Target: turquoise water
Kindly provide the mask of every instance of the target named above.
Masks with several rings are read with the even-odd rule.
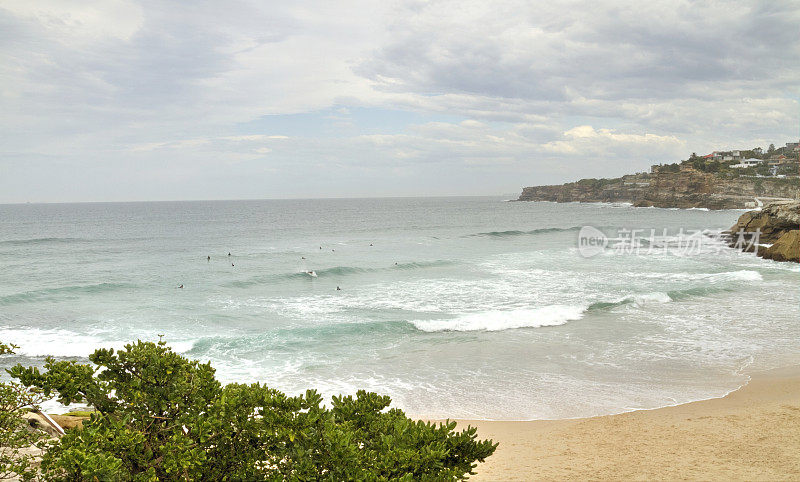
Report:
[[[502,202],[501,198],[422,198],[412,199],[249,201],[24,205],[0,205],[0,340],[20,344],[19,355],[0,358],[2,368],[18,362],[40,365],[46,355],[83,359],[97,346],[117,347],[138,338],[154,340],[162,333],[170,345],[191,358],[211,361],[224,381],[260,381],[293,394],[314,386],[329,395],[363,388],[391,395],[396,404],[414,416],[498,419],[565,418],[649,408],[722,395],[744,383],[753,370],[800,362],[799,272],[797,264],[781,264],[731,250],[708,238],[698,253],[619,253],[610,247],[592,259],[580,256],[577,239],[580,227],[591,224],[612,236],[621,228],[684,230],[728,228],[741,213],[737,211],[642,209],[623,205]]]

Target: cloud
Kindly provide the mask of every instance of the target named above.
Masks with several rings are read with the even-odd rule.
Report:
[[[39,23],[42,30],[54,33],[60,42],[76,44],[92,43],[98,39],[113,38],[124,40],[130,40],[133,34],[141,28],[143,21],[143,11],[142,6],[132,1],[120,0],[97,0],[78,3],[68,3],[51,0],[40,0],[33,2],[22,0],[6,0],[1,7],[23,22]]]
[[[246,0],[192,3],[192,7],[153,0],[111,0],[80,2],[7,0],[0,9],[0,201],[27,200],[33,189],[36,199],[67,200],[77,192],[86,199],[131,199],[143,196],[198,197],[294,196],[301,185],[305,195],[421,194],[511,192],[523,185],[618,173],[656,161],[676,160],[688,152],[779,143],[796,137],[797,87],[800,83],[800,42],[795,38],[800,9],[793,1],[694,2],[686,0],[639,2],[630,0],[534,2],[515,0],[496,2],[431,0],[262,3]],[[131,185],[106,188],[115,179],[124,179]],[[61,188],[65,182],[74,183],[75,191]]]
[[[682,115],[679,120],[691,130],[708,125],[698,117],[727,115],[727,104],[743,97],[766,99],[778,95],[785,100],[779,111],[786,115],[793,114],[797,104],[787,99],[787,89],[794,89],[800,80],[798,68],[786,59],[800,60],[800,44],[791,33],[800,18],[800,8],[789,2],[702,3],[685,1],[533,2],[476,3],[465,7],[462,2],[442,1],[411,5],[398,14],[392,26],[392,40],[358,66],[359,72],[375,81],[386,92],[447,93],[460,95],[461,111],[476,113],[474,106],[480,104],[486,112],[534,113],[550,116],[590,116],[621,119],[654,127],[676,127],[659,125],[660,117],[671,117],[670,104],[692,102],[694,115]],[[661,116],[650,115],[649,105],[655,107]]]
[[[668,1],[640,2],[619,0],[604,2],[537,2],[511,1],[500,4],[478,3],[464,9],[463,2],[443,1],[414,5],[395,16],[392,41],[361,65],[362,72],[384,82],[386,89],[431,92],[461,92],[494,97],[558,101],[580,96],[601,99],[668,98],[678,95],[696,98],[719,98],[715,92],[700,87],[705,82],[743,82],[759,80],[763,86],[785,85],[789,79],[797,79],[798,71],[784,61],[787,56],[796,57],[800,49],[795,37],[787,34],[800,18],[799,8],[789,2],[776,2],[769,6],[755,2],[737,2],[733,4]],[[765,80],[762,71],[765,67],[775,76]]]
[[[542,147],[544,151],[559,155],[602,156],[607,156],[611,153],[618,153],[637,157],[646,156],[655,158],[667,155],[679,155],[686,150],[686,143],[674,136],[663,136],[652,134],[642,134],[620,133],[613,129],[595,129],[591,126],[586,125],[573,128],[563,133],[563,139],[546,143]]]

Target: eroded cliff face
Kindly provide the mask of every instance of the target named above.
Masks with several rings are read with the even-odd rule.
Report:
[[[736,223],[730,228],[731,244],[735,245],[739,239],[738,233],[759,233],[758,244],[772,244],[767,248],[758,248],[757,256],[778,261],[789,261],[800,262],[800,201],[786,201],[769,204],[759,211],[751,211],[743,214]],[[752,239],[752,235],[746,235],[747,242]]]
[[[768,259],[772,259],[776,261],[787,261],[800,262],[800,230],[792,230],[783,235],[771,246],[765,250],[761,256]]]
[[[757,197],[794,199],[797,195],[800,182],[797,178],[772,179],[768,178],[724,178],[713,174],[689,170],[677,172],[632,175],[614,179],[588,179],[562,185],[525,187],[518,201],[582,202],[630,202],[637,206],[674,207],[681,208],[702,207],[710,209],[738,209],[745,208]]]

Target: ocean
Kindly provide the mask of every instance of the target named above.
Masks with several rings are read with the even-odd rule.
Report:
[[[699,236],[696,248],[683,249],[686,232],[727,229],[742,211],[647,209],[618,204],[570,204],[506,202],[501,198],[459,198],[414,198],[0,205],[0,341],[19,344],[18,354],[0,357],[0,369],[18,363],[41,366],[46,356],[83,360],[97,347],[119,347],[137,339],[157,341],[160,334],[173,349],[191,358],[211,362],[223,382],[262,382],[293,395],[314,387],[327,396],[364,389],[390,395],[395,405],[415,417],[519,420],[569,418],[651,408],[722,396],[744,384],[752,371],[800,363],[799,265],[765,260],[731,249],[709,236]],[[578,245],[583,226],[592,226],[612,239],[589,257]],[[646,240],[636,251],[619,244],[632,229],[637,236],[665,235],[660,243]]]

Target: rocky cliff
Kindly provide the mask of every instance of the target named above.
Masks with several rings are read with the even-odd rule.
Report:
[[[636,174],[614,179],[586,179],[576,182],[559,185],[525,187],[518,201],[585,202],[629,202],[637,206],[674,207],[680,208],[703,207],[710,209],[739,209],[749,207],[748,203],[753,203],[755,197],[793,199],[797,197],[800,180],[796,178],[730,178],[715,174],[688,169],[677,172],[660,172],[653,174]]]
[[[772,245],[766,248],[760,247],[757,251],[758,256],[779,261],[789,261],[800,262],[800,201],[788,201],[769,204],[759,211],[751,211],[743,214],[736,223],[730,228],[731,244],[741,248],[748,248],[741,243],[739,233],[752,233],[759,232],[758,243]],[[746,234],[742,236],[748,245],[754,240],[752,234]]]

